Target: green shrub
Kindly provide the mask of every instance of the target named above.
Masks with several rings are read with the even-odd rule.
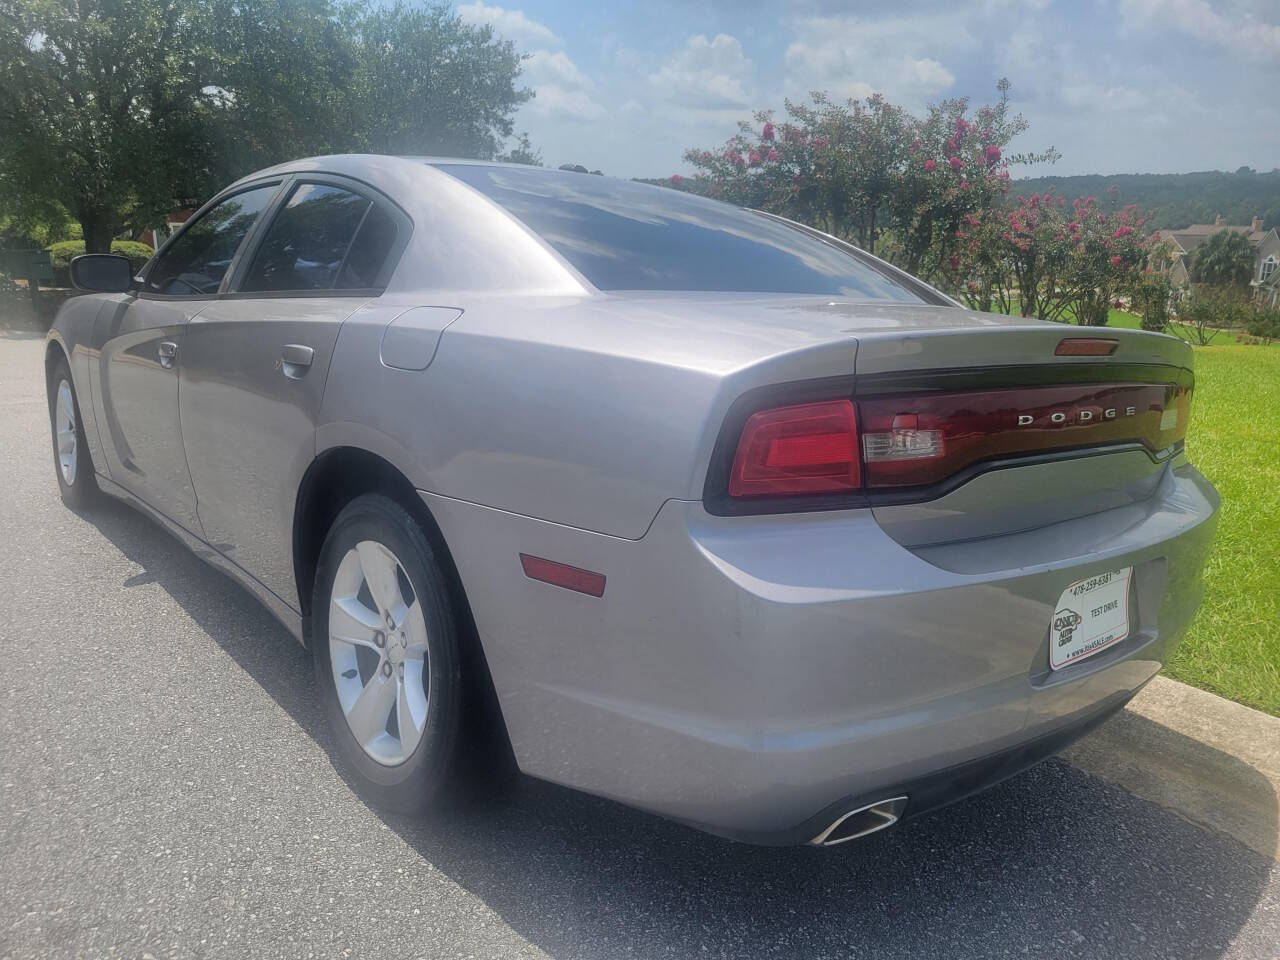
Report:
[[[1269,307],[1255,306],[1245,325],[1246,330],[1250,336],[1261,338],[1268,340],[1280,339],[1280,309]]]
[[[69,240],[50,245],[45,249],[50,253],[55,277],[54,286],[64,287],[70,286],[69,269],[70,262],[74,257],[85,253],[85,244],[83,240]],[[135,272],[141,268],[150,258],[155,251],[148,245],[137,241],[115,240],[112,244],[111,252],[128,258]]]

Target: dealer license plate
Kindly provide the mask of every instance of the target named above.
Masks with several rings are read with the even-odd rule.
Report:
[[[1133,568],[1125,567],[1098,574],[1072,584],[1063,591],[1052,619],[1050,633],[1050,667],[1057,670],[1088,657],[1126,638],[1129,634],[1129,590]]]

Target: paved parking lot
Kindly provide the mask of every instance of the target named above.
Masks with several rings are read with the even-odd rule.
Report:
[[[719,840],[606,802],[526,779],[501,798],[419,823],[380,816],[355,797],[329,762],[305,654],[255,601],[140,515],[114,502],[82,518],[61,507],[53,477],[42,378],[42,340],[0,330],[0,902],[0,957],[739,957],[1280,957],[1280,877],[1272,860],[1056,760],[966,803],[834,851],[752,848]]]

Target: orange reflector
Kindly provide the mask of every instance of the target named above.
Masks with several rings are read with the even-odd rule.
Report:
[[[520,559],[525,575],[529,578],[597,597],[601,597],[605,589],[606,579],[603,574],[529,555],[520,552]]]
[[[1107,356],[1113,354],[1119,345],[1119,340],[1098,338],[1065,338],[1059,342],[1055,351],[1055,355],[1062,356]]]

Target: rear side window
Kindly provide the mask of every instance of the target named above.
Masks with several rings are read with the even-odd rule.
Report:
[[[737,207],[667,188],[574,173],[465,164],[441,164],[439,168],[483,193],[533,230],[600,290],[734,291],[832,295],[867,300],[922,302],[919,295],[845,251],[785,224]]]
[[[398,232],[397,224],[389,212],[375,205],[367,214],[355,237],[335,284],[335,289],[365,289],[377,286],[384,265],[396,241]]]
[[[354,239],[373,206],[370,199],[329,184],[300,183],[293,188],[287,201],[272,221],[254,256],[245,280],[239,287],[242,292],[310,291],[332,289],[345,264]]]
[[[160,256],[146,276],[145,288],[148,292],[178,296],[215,295],[234,256],[256,219],[278,190],[278,183],[238,193],[223,200],[203,214],[181,233]]]

